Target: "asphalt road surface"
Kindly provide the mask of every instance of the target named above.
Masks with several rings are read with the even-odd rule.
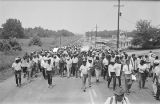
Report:
[[[56,85],[52,88],[48,88],[47,80],[46,80],[42,78],[44,77],[40,76],[38,78],[34,78],[29,84],[24,78],[22,82],[22,87],[16,87],[14,77],[12,77],[3,82],[0,83],[0,104],[104,104],[104,103],[107,98],[108,97],[113,95],[112,84],[111,82],[111,88],[107,88],[107,81],[106,81],[101,78],[99,83],[97,83],[96,84],[94,76],[92,79],[92,86],[91,88],[87,88],[86,92],[83,92],[81,88],[82,87],[81,83],[82,83],[80,78],[73,78],[75,77],[68,78],[64,77],[64,78],[58,76],[54,76],[53,79],[53,84],[55,84]],[[137,82],[134,83],[131,90],[131,94],[130,95],[126,95],[129,99],[132,104],[160,104],[160,101],[158,101],[154,100],[154,98],[152,94],[152,87],[150,78],[146,84],[146,89],[139,90],[137,86]],[[124,86],[124,81],[122,77],[123,83]]]

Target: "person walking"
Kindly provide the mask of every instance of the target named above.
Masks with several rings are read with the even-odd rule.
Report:
[[[51,61],[48,57],[46,64],[46,66],[45,66],[48,80],[49,87],[47,88],[52,88],[53,87],[52,84],[52,76],[53,64],[52,66]]]
[[[110,62],[109,66],[108,67],[109,78],[108,81],[108,89],[110,86],[110,84],[113,78],[113,90],[115,90],[116,84],[116,75],[114,66],[114,62]]]
[[[77,59],[76,54],[74,54],[72,60],[72,68],[71,75],[72,73],[74,77],[75,75],[77,79],[78,75],[78,57]]]
[[[85,59],[83,59],[82,66],[81,64],[79,71],[80,69],[82,80],[82,88],[85,93],[86,90],[86,82],[88,74],[89,67],[88,67],[86,62],[88,61]]]
[[[92,75],[91,71],[93,70],[93,59],[90,57],[88,57],[87,66],[89,67],[88,72],[88,82],[90,88],[91,86],[91,79]]]
[[[28,65],[27,69],[28,77],[27,79],[29,84],[31,81],[31,76],[34,65],[33,59],[30,55],[30,57],[27,61]]]
[[[123,94],[125,94],[125,90],[124,92],[123,88],[120,87],[116,88],[116,89],[114,93],[114,96],[110,97],[108,97],[104,104],[131,104],[128,98]]]
[[[130,92],[129,90],[130,90],[132,83],[132,75],[131,77],[133,69],[133,68],[131,64],[130,63],[130,58],[129,58],[125,61],[127,62],[123,65],[123,69],[125,81],[125,89],[127,94],[131,93]]]
[[[96,82],[99,82],[99,79],[101,74],[102,66],[100,60],[98,56],[96,56],[96,58],[93,64],[94,66],[96,77]]]
[[[118,56],[116,57],[116,61],[114,65],[115,74],[116,74],[116,79],[118,79],[119,82],[119,88],[121,86],[121,73],[122,73],[122,66]],[[116,81],[116,80],[115,80]],[[116,83],[116,82],[115,83]]]
[[[21,69],[22,71],[21,66],[21,60],[18,56],[18,58],[15,58],[15,61],[12,65],[12,69],[14,72],[16,81],[17,87],[21,87]]]
[[[142,88],[144,88],[146,79],[145,71],[147,70],[147,65],[146,65],[144,60],[141,60],[139,67],[139,86],[140,90]]]
[[[70,57],[68,56],[66,57],[66,61],[67,73],[67,78],[70,78],[71,73],[72,61]]]
[[[107,76],[107,82],[108,80],[108,76],[109,78],[108,73],[108,68],[109,62],[108,55],[106,55],[105,59],[104,57],[102,64],[103,62],[103,71],[104,69],[103,73],[103,77],[104,81],[106,76]]]

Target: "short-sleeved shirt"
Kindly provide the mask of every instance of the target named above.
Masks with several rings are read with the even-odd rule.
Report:
[[[78,58],[77,57],[73,58],[75,57],[72,58],[72,63],[78,63]]]
[[[127,64],[126,63],[123,67],[124,74],[131,74],[132,73],[132,69],[133,69],[132,65],[129,65],[129,68]]]
[[[109,63],[109,62],[105,57],[103,60],[103,65],[108,65]]]
[[[79,70],[80,70],[82,74],[87,74],[88,73],[89,67],[86,65],[87,66],[81,65]]]
[[[120,76],[121,66],[121,64],[115,63],[114,66],[115,71],[116,75],[116,76]]]
[[[53,66],[50,64],[50,66],[47,62],[45,66],[45,67],[47,71],[52,71]]]
[[[115,96],[112,97],[108,97],[108,98],[105,102],[104,104],[130,104],[130,102],[128,98],[126,97],[125,96],[121,102],[116,102],[115,100]],[[112,98],[112,102],[111,100]]]
[[[20,71],[21,69],[21,63],[13,63],[12,65],[12,69],[13,67],[15,71]]]
[[[146,64],[142,65],[140,65],[138,66],[139,70],[140,73],[144,73],[144,71],[148,68]]]

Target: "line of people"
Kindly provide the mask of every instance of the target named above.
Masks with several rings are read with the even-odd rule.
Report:
[[[44,79],[48,79],[49,88],[53,87],[52,80],[53,75],[61,75],[59,76],[64,77],[66,76],[68,78],[73,77],[78,78],[79,76],[82,80],[82,88],[85,93],[87,84],[86,83],[88,77],[88,86],[91,87],[91,80],[92,76],[96,76],[96,80],[97,84],[100,80],[101,75],[108,83],[108,88],[110,88],[110,84],[113,80],[113,90],[114,90],[118,87],[122,87],[122,78],[124,78],[125,86],[125,91],[128,95],[133,84],[137,79],[139,83],[139,88],[141,89],[145,88],[145,84],[148,79],[148,78],[152,78],[153,84],[153,90],[155,94],[156,99],[159,99],[160,93],[159,94],[160,88],[160,67],[159,63],[160,63],[158,56],[156,56],[151,52],[147,55],[142,55],[138,56],[135,54],[129,55],[125,52],[108,50],[90,48],[89,50],[85,51],[81,51],[82,46],[77,44],[78,45],[74,45],[63,48],[59,48],[59,49],[56,53],[51,50],[43,50],[39,52],[34,52],[29,54],[25,54],[23,58],[16,58],[14,63],[12,64],[12,68],[14,69],[16,81],[17,86],[21,86],[21,75],[22,71],[24,74],[24,78],[27,78],[29,83],[32,78],[38,77],[39,73],[42,73]],[[117,85],[117,79],[118,81],[118,86],[115,85]]]

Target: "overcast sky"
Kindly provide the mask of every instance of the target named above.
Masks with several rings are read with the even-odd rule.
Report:
[[[113,6],[117,4],[117,2],[115,1],[99,1],[101,2],[95,1],[48,1],[23,1],[19,0],[17,1],[0,1],[0,25],[1,25],[6,22],[6,19],[10,18],[14,18],[18,19],[22,22],[22,26],[26,28],[31,27],[40,26],[46,29],[58,30],[62,29],[66,29],[75,33],[84,33],[87,31],[95,30],[96,23],[98,26],[98,30],[113,30],[117,29],[117,7]],[[122,1],[121,4],[124,5],[121,9],[122,15],[120,19],[120,28],[121,30],[130,31],[134,29],[135,29],[136,21],[140,20],[141,19],[146,19],[151,21],[152,25],[156,26],[160,25],[160,2],[152,1],[132,1],[126,2],[128,1]]]

